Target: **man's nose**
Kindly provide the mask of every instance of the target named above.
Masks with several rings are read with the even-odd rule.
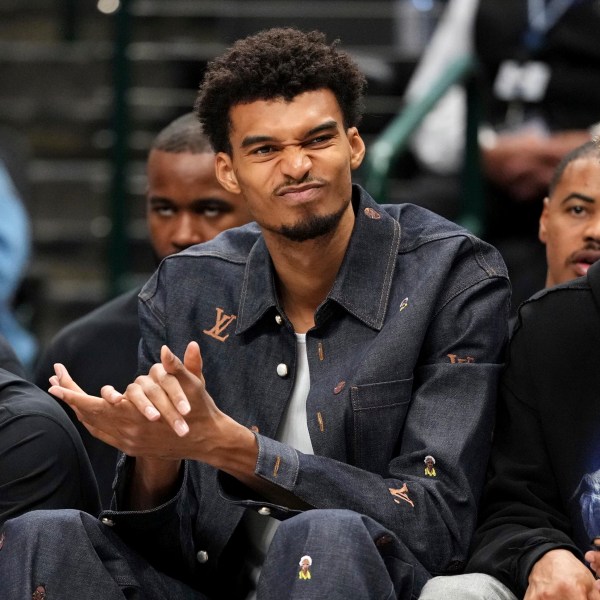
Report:
[[[586,240],[593,240],[600,244],[600,211],[597,211],[593,216],[587,223],[584,233]]]
[[[308,174],[312,167],[312,162],[304,148],[296,146],[289,146],[284,149],[281,165],[283,174],[295,180],[300,180]]]
[[[202,224],[202,219],[196,219],[191,215],[184,213],[178,219],[172,240],[173,245],[180,249],[186,248],[192,245],[206,241],[209,239]]]

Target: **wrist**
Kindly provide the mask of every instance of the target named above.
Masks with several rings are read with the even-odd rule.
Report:
[[[131,478],[128,508],[136,510],[147,510],[162,504],[172,496],[178,483],[182,464],[181,460],[164,459],[141,457],[136,457]]]

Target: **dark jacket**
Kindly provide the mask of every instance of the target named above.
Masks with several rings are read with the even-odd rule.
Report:
[[[100,507],[97,487],[89,461],[77,431],[64,412],[50,396],[31,383],[5,370],[0,368],[0,523],[34,509],[76,508],[97,515]]]
[[[587,276],[538,293],[522,305],[509,350],[507,367],[502,380],[491,462],[491,478],[486,487],[481,512],[482,522],[476,534],[473,554],[466,569],[471,572],[484,572],[494,576],[507,585],[520,597],[524,594],[532,565],[546,552],[555,548],[568,548],[581,558],[592,536],[600,533],[600,522],[586,523],[581,514],[593,514],[589,485],[600,466],[600,262],[589,269]]]

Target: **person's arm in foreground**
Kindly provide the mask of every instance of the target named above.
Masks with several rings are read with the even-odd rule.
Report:
[[[486,488],[482,508],[482,524],[475,535],[474,552],[468,564],[468,571],[487,573],[501,580],[519,597],[524,596],[525,600],[600,600],[600,596],[593,587],[594,579],[590,571],[583,563],[579,552],[569,535],[570,525],[568,516],[564,513],[562,500],[547,451],[537,406],[534,379],[530,369],[530,336],[526,325],[516,331],[510,345],[508,365],[502,381],[491,462],[491,478]]]

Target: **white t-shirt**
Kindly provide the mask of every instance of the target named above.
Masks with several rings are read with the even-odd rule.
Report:
[[[314,454],[307,423],[306,402],[310,387],[310,378],[306,346],[306,335],[296,333],[297,357],[296,377],[290,400],[278,429],[276,440],[289,445],[301,452],[307,454]],[[256,587],[265,556],[280,521],[272,517],[260,515],[253,510],[247,510],[243,518],[243,524],[247,530],[251,548],[249,554],[251,566],[251,577]],[[254,588],[247,597],[247,600],[254,600],[257,596]]]

